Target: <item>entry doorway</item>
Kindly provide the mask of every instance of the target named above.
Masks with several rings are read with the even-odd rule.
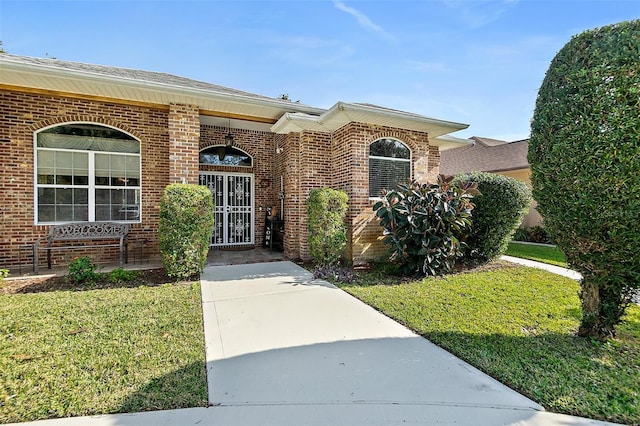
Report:
[[[199,177],[200,184],[208,187],[213,196],[214,204],[214,227],[211,239],[211,247],[222,247],[249,246],[254,244],[254,178],[253,174],[239,173],[205,172],[200,172]]]

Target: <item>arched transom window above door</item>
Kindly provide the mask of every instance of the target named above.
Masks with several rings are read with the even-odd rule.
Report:
[[[223,145],[218,146],[211,146],[200,151],[199,160],[199,164],[222,166],[230,166],[253,167],[253,160],[251,156],[245,152],[237,148],[233,147],[230,148]]]
[[[405,181],[411,177],[411,151],[406,145],[397,139],[387,138],[382,138],[371,143],[369,151],[369,196],[375,198],[381,196],[382,189],[392,190],[396,188],[397,184]]]

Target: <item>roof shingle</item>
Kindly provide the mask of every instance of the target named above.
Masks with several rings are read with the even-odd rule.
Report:
[[[440,172],[445,175],[454,175],[467,172],[478,171],[494,172],[529,168],[529,164],[527,159],[528,147],[528,139],[512,142],[500,141],[493,139],[476,137],[472,137],[475,143],[471,146],[452,149],[441,152]]]

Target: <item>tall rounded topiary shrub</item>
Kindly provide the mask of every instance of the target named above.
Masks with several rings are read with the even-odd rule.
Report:
[[[505,253],[508,244],[527,212],[532,201],[531,191],[526,184],[513,178],[497,174],[482,172],[472,172],[457,175],[453,182],[459,184],[470,182],[476,183],[480,194],[475,196],[473,200],[474,205],[471,230],[465,241],[467,246],[465,254],[465,261],[472,263],[485,263]]]
[[[198,185],[178,184],[171,184],[166,187],[161,200],[160,211],[160,219],[158,231],[160,250],[164,266],[169,276],[180,279],[192,277],[204,269],[214,223],[214,210],[212,194],[207,187]]]
[[[538,202],[538,209],[545,218],[545,224],[572,267],[584,275],[581,284],[582,319],[578,334],[602,339],[613,335],[635,291],[640,285],[640,162],[640,21],[631,21],[588,31],[573,37],[558,53],[551,63],[539,92],[533,119],[528,159],[532,169],[533,196]]]
[[[329,266],[338,262],[344,251],[347,242],[345,221],[348,197],[344,191],[327,188],[311,190],[306,203],[309,235],[308,240],[310,254],[316,264],[320,266]]]

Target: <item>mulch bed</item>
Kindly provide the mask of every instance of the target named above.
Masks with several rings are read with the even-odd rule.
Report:
[[[176,279],[168,277],[164,268],[139,271],[139,276],[131,281],[124,281],[112,282],[107,279],[108,274],[105,274],[103,278],[94,283],[75,283],[65,276],[43,277],[28,277],[12,280],[3,280],[0,284],[0,294],[34,293],[38,292],[59,291],[81,291],[98,289],[130,287],[149,286],[155,286],[168,283],[175,283]],[[193,277],[188,280],[181,280],[180,283],[198,281],[200,277]]]

